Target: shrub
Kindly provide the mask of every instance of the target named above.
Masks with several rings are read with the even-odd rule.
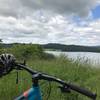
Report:
[[[0,49],[0,54],[5,53],[9,53],[13,54],[16,58],[20,60],[25,59],[23,60],[34,59],[51,59],[55,57],[51,54],[45,53],[43,49],[40,45],[36,44],[14,44],[9,48],[4,48]]]
[[[7,51],[11,52],[10,53],[14,54],[17,58],[22,59],[30,59],[31,57],[34,58],[41,58],[43,53],[43,48],[42,50],[41,46],[36,44],[37,45],[30,44],[26,45],[26,44],[19,45],[21,44],[16,44],[18,45],[15,45]]]

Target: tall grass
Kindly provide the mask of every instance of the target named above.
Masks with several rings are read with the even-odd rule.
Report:
[[[45,54],[40,46],[36,45],[35,46],[31,45],[24,45],[22,46],[18,45],[11,48],[5,49],[4,48],[0,49],[0,54],[3,53],[12,53],[16,56],[18,60],[25,59],[27,60],[27,65],[32,67],[31,68],[34,70],[41,71],[48,74],[55,76],[64,80],[69,83],[72,83],[88,89],[92,91],[97,93],[97,100],[100,100],[100,68],[94,67],[96,68],[91,67],[91,64],[87,63],[87,61],[81,62],[80,63],[80,59],[74,61],[65,57],[66,56],[62,56],[55,58],[51,55],[47,54]],[[10,72],[12,73],[1,78],[0,79],[0,100],[12,100],[17,96],[27,89],[28,89],[32,86],[31,77],[27,72],[23,71],[20,71],[19,74],[19,84],[16,84],[16,71]],[[73,91],[69,94],[70,93],[66,93],[62,94],[60,90],[57,88],[58,84],[52,83],[52,90],[51,95],[49,100],[88,100],[90,99]],[[42,85],[40,85],[44,95],[43,96],[43,100],[46,100],[47,92],[48,88],[48,84],[46,81],[46,84]]]
[[[82,87],[84,87],[92,91],[98,93],[97,100],[100,100],[100,69],[98,68],[93,68],[87,64],[81,64],[80,62],[76,61],[72,61],[64,57],[60,57],[52,60],[38,60],[40,59],[33,60],[31,59],[27,61],[27,65],[30,66],[31,66],[31,68],[35,70],[44,72],[49,74],[60,78],[66,81],[66,82],[73,83]],[[6,76],[1,79],[0,80],[0,100],[11,100],[18,95],[23,92],[23,91],[31,86],[31,79],[30,75],[23,71],[19,73],[20,75],[20,82],[19,83],[17,87],[15,83],[16,75],[16,73],[12,72],[11,76],[10,74]],[[50,98],[50,100],[88,100],[90,99],[73,91],[69,94],[70,93],[62,94],[60,91],[57,87],[57,84],[52,84],[52,90]],[[41,89],[44,90],[45,90],[44,99],[45,100],[46,89],[45,88],[48,88],[48,85],[46,85],[44,86],[46,87]],[[21,80],[21,79],[25,79],[23,80]]]

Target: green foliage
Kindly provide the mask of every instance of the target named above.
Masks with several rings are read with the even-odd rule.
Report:
[[[46,60],[46,59],[49,60],[54,59],[56,57],[53,55],[48,53],[44,53],[42,56],[42,58]]]
[[[3,51],[0,47],[0,54],[2,54],[2,50]]]
[[[67,45],[61,44],[52,43],[44,45],[43,46],[42,44],[43,48],[47,49],[56,50],[64,51],[75,52],[75,51],[78,52],[100,52],[100,46],[87,46],[73,45]]]
[[[3,48],[0,48],[0,55],[7,52],[7,50]]]
[[[5,53],[11,53],[15,55],[17,59],[22,60],[22,59],[26,59],[27,61],[27,65],[32,67],[32,69],[39,71],[41,71],[57,77],[62,79],[66,81],[66,82],[70,82],[86,88],[92,91],[97,93],[97,100],[100,100],[100,68],[92,68],[90,64],[86,62],[81,63],[80,60],[73,61],[69,59],[62,55],[60,57],[56,58],[54,58],[54,56],[43,52],[43,50],[40,45],[27,44],[29,45],[23,44],[14,44],[12,47],[8,48],[1,48],[0,50],[0,54]],[[31,79],[30,75],[23,71],[20,72],[20,77],[25,79],[23,80],[19,80],[19,84],[16,88],[16,73],[12,72],[14,74],[10,74],[0,79],[0,100],[11,100],[27,89],[31,87]],[[73,91],[69,94],[61,94],[60,90],[57,87],[58,85],[54,83],[52,84],[52,88],[53,86],[50,98],[50,100],[89,100],[88,98],[77,93]],[[41,85],[42,90],[45,91],[44,97],[43,98],[45,98],[47,92],[44,90],[48,89],[48,85],[47,84],[43,85],[45,86]],[[51,59],[53,60],[48,60]],[[44,100],[46,99],[42,99]],[[25,80],[26,79],[28,80]]]
[[[97,95],[97,100],[100,100],[100,69],[98,68],[93,68],[88,64],[86,63],[82,64],[79,62],[70,60],[62,56],[60,57],[52,60],[36,59],[32,58],[27,61],[27,65],[34,69],[35,70],[44,72],[49,74],[60,78],[64,80],[69,83],[70,82],[76,84],[80,86],[88,89],[92,91],[92,92],[96,92],[98,96]],[[31,86],[31,79],[30,75],[23,71],[24,72],[20,72],[20,77],[23,78],[24,78],[24,80],[20,80],[17,88],[16,90],[15,77],[16,79],[15,75],[17,74],[10,74],[6,76],[0,80],[0,100],[11,100],[18,95],[27,89]],[[62,94],[58,88],[57,87],[58,85],[54,83],[52,83],[52,90],[51,95],[49,100],[90,100],[90,99],[73,91],[69,94],[69,93]],[[42,85],[41,86],[42,91],[45,91],[43,97],[44,99],[46,95],[47,95],[46,89],[48,89],[48,85],[46,84]],[[26,79],[28,80],[25,80]]]
[[[47,54],[45,54],[41,46],[37,44],[32,45],[34,44],[14,44],[12,47],[8,48],[4,48],[0,49],[0,54],[5,53],[10,53],[14,55],[17,59],[32,59],[30,58],[35,59],[41,58],[39,59],[46,58],[47,58]]]
[[[8,50],[18,58],[20,59],[24,58],[22,59],[28,59],[32,58],[36,59],[37,58],[41,58],[43,54],[43,50],[39,45],[35,45],[29,44],[31,45],[27,45],[23,44],[25,45],[15,45],[11,48]]]
[[[0,44],[2,41],[2,39],[0,39]]]

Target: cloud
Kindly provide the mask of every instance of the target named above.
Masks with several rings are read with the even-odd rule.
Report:
[[[43,9],[53,11],[59,13],[73,14],[81,16],[87,16],[92,8],[95,6],[97,1],[95,0],[21,0],[21,2],[23,6],[28,8],[31,9]]]
[[[31,14],[36,10],[38,10],[42,9],[47,11],[51,11],[57,13],[63,14],[67,14],[67,15],[69,14],[74,15],[72,14],[78,15],[83,17],[88,15],[90,11],[95,5],[98,0],[0,0],[0,14],[6,16],[25,16]]]
[[[58,43],[71,44],[90,45],[99,45],[100,43],[100,20],[92,20],[92,15],[90,11],[95,5],[96,3],[96,0],[0,0],[0,38],[4,40],[2,41],[6,43],[18,42],[31,43],[29,42],[36,43],[50,43],[50,42],[54,43],[54,42]],[[72,16],[69,15],[78,15],[82,17],[87,16],[88,16],[87,19],[81,20],[81,19],[74,21],[72,20]]]
[[[20,6],[20,2],[19,2],[16,0],[0,0],[0,15],[7,16],[14,16],[18,15],[20,7],[18,6]]]
[[[2,38],[4,43],[11,43],[15,42],[28,43],[57,43],[70,44],[87,45],[99,45],[100,43],[100,19],[99,19],[95,21],[88,21],[87,23],[87,20],[81,23],[87,24],[85,25],[78,25],[78,24],[73,22],[69,17],[64,17],[60,15],[56,15],[55,17],[50,17],[49,19],[46,17],[45,16],[39,17],[40,19],[37,18],[37,16],[32,16],[20,19],[19,19],[12,17],[0,17],[0,38]]]

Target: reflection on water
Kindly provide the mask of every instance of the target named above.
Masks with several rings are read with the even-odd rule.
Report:
[[[92,64],[96,65],[100,65],[100,53],[84,52],[68,52],[54,51],[46,51],[47,53],[51,53],[55,55],[55,56],[64,55],[68,57],[69,58],[74,59],[72,60],[80,59],[87,60],[88,58],[88,61]]]

